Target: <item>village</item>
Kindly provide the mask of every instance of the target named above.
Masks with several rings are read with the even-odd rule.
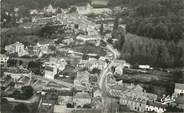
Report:
[[[173,89],[171,95],[165,93],[158,95],[148,91],[143,85],[136,82],[127,82],[123,80],[117,80],[117,78],[122,78],[128,73],[150,74],[154,68],[149,65],[139,65],[135,68],[128,62],[119,58],[120,54],[108,40],[112,40],[112,43],[116,43],[119,40],[115,38],[111,38],[111,32],[107,32],[113,30],[113,20],[112,15],[117,12],[126,10],[126,7],[122,9],[117,7],[113,10],[107,7],[97,8],[94,6],[98,4],[106,6],[107,2],[99,2],[95,0],[91,3],[80,3],[70,7],[69,9],[56,8],[50,5],[41,10],[34,9],[30,10],[31,20],[32,21],[24,23],[24,17],[16,21],[26,30],[32,29],[35,26],[44,26],[43,35],[45,37],[51,37],[54,39],[46,39],[26,45],[20,41],[7,45],[4,48],[6,52],[0,55],[1,67],[1,103],[9,105],[9,109],[16,108],[19,104],[19,107],[26,106],[30,113],[65,113],[90,112],[94,113],[101,112],[115,113],[122,112],[121,109],[127,109],[127,112],[152,112],[159,113],[168,112],[172,108],[180,111],[184,110],[184,83],[174,83]],[[117,27],[121,29],[123,34],[127,34],[125,24],[122,24]],[[101,15],[92,19],[85,15]],[[112,107],[112,104],[117,104],[117,107]],[[16,12],[20,9],[15,8]],[[113,103],[111,99],[116,100]],[[6,15],[10,15],[8,11]],[[110,98],[109,102],[106,98]]]

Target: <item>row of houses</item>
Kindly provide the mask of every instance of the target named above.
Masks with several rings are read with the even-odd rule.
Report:
[[[5,51],[6,49],[7,54],[16,54],[19,56],[17,57],[27,56],[25,55],[30,56],[35,56],[42,57],[43,54],[49,54],[54,52],[48,48],[50,47],[48,46],[53,45],[53,42],[52,41],[48,42],[46,42],[42,41],[44,42],[39,42],[35,45],[33,45],[25,47],[23,43],[19,42],[15,42],[15,43],[8,45],[5,46]],[[7,62],[8,57],[5,57],[5,56],[1,58],[2,62],[3,64],[3,62]]]
[[[165,107],[161,102],[157,102],[157,95],[155,94],[145,92],[145,91],[140,85],[136,85],[128,83],[119,82],[118,85],[115,81],[113,85],[112,82],[107,84],[107,92],[111,95],[115,97],[119,97],[120,99],[120,105],[126,105],[130,110],[140,112],[153,111],[159,113],[164,113],[162,112],[166,111]]]

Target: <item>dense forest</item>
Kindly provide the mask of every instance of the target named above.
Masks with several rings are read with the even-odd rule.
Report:
[[[127,34],[125,41],[120,51],[121,51],[121,58],[124,59],[125,59],[132,64],[136,65],[141,64],[148,64],[155,67],[162,67],[166,68],[171,67],[180,67],[184,66],[184,40],[182,40],[176,43],[177,42],[171,41],[166,41],[158,39],[150,39],[146,37],[142,37],[131,34]]]
[[[172,40],[177,41],[183,38],[184,38],[184,0],[111,0],[110,4],[108,5],[113,6],[115,6],[121,4],[122,7],[126,7],[129,9],[118,16],[123,19],[122,23],[125,23],[127,26],[127,31],[140,36],[144,36],[155,39]]]
[[[54,7],[67,8],[71,5],[83,2],[88,2],[91,0],[1,0],[1,1],[3,5],[4,8],[5,6],[7,10],[9,10],[14,7],[22,8],[23,7],[27,9],[42,9],[50,4],[52,4]]]
[[[110,0],[109,6],[112,7],[119,6],[123,7],[127,7],[127,10],[117,15],[117,18],[121,19],[120,23],[117,24],[117,19],[115,19],[114,26],[117,29],[117,25],[122,24],[126,24],[127,33],[129,33],[124,37],[119,35],[118,39],[120,44],[115,44],[117,49],[121,52],[121,58],[127,60],[131,63],[136,65],[141,64],[148,64],[152,66],[159,67],[184,67],[184,0]],[[114,30],[112,34],[112,38],[115,35],[117,38],[117,30]]]

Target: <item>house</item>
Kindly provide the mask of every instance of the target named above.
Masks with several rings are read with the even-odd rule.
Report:
[[[57,10],[53,8],[54,7],[50,4],[49,6],[44,8],[44,12],[47,14],[56,14],[56,12]]]
[[[74,109],[68,108],[66,107],[68,106],[61,104],[63,105],[54,105],[53,112],[54,113],[72,113],[72,110]]]
[[[18,53],[19,58],[21,56],[27,55],[29,53],[24,50],[24,45],[22,43],[18,42],[16,42],[16,43],[5,46],[5,50],[10,54],[14,53]]]
[[[184,110],[184,95],[180,96],[179,95],[176,99],[175,103],[176,103],[177,108]]]
[[[67,45],[69,45],[75,41],[71,38],[67,38],[69,39],[64,39],[62,42]]]
[[[123,32],[124,36],[125,35],[127,31],[126,30],[126,25],[124,24],[120,24],[119,27]]]
[[[47,66],[55,66],[59,71],[63,71],[64,70],[66,65],[67,65],[67,61],[66,63],[65,59],[61,58],[50,57],[48,62],[43,63]]]
[[[73,101],[75,105],[75,107],[81,107],[81,108],[85,106],[83,105],[90,104],[91,104],[91,99],[90,95],[86,92],[80,92],[76,93],[77,94],[73,97]]]
[[[16,12],[20,11],[18,10],[20,9],[15,7],[14,10]]]
[[[56,95],[52,93],[53,94],[42,92],[43,96],[42,94],[42,98],[39,103],[38,112],[41,113],[45,113],[49,111],[53,111],[53,106],[56,102],[57,100],[57,96]]]
[[[123,73],[123,68],[120,66],[119,66],[115,68],[115,72],[114,73],[121,76]]]
[[[45,76],[44,74],[45,78],[50,79],[54,79],[54,78],[57,73],[57,67],[55,66],[45,66]]]
[[[177,97],[177,95],[184,94],[184,84],[180,83],[175,83],[175,86],[174,93]]]
[[[130,110],[140,112],[144,112],[146,109],[146,100],[145,99],[137,98],[126,97],[122,97],[121,99],[120,97],[120,105],[126,105]]]
[[[4,76],[10,75],[14,80],[18,80],[20,77],[24,76],[28,76],[29,77],[30,76],[30,72],[26,70],[20,70],[16,68],[14,69],[8,69],[8,70],[4,72]]]
[[[49,46],[53,44],[53,42],[51,41],[41,41],[43,42],[39,42],[34,46],[33,47],[33,53],[39,57],[43,57],[41,56],[45,54],[49,54],[53,53],[53,51],[49,49]]]
[[[126,62],[125,61],[124,68],[130,68],[131,66],[131,64],[130,64]]]
[[[123,60],[115,60],[113,64],[111,64],[115,67],[119,66],[124,67],[125,61]]]
[[[78,90],[82,91],[85,90],[89,90],[89,85],[90,87],[89,80],[89,76],[90,76],[89,72],[85,71],[79,71],[78,73],[77,71],[77,76],[75,80],[74,81],[74,87]]]
[[[48,42],[44,43],[38,42],[36,46],[40,48],[40,50],[44,52],[45,53],[47,53],[49,44]]]
[[[92,66],[88,68],[91,70],[94,70],[92,69],[96,68],[100,70],[102,70],[106,68],[107,67],[107,63],[105,61],[101,60],[90,60],[88,61],[92,63]]]
[[[3,54],[0,54],[0,64],[2,65],[6,65],[9,58],[9,57]]]
[[[65,104],[65,105],[69,103],[72,104],[73,102],[73,97],[71,96],[58,96],[58,104]]]
[[[83,68],[87,68],[92,71],[95,67],[96,68],[100,70],[102,70],[107,67],[107,63],[103,60],[98,59],[100,60],[94,59],[91,59],[87,60],[81,60],[78,65],[78,67]]]
[[[135,85],[131,83],[132,84],[127,83],[123,83],[119,84],[112,82],[112,83],[108,85],[108,90],[110,94],[111,95],[115,97],[123,97],[125,96],[133,98],[139,98],[143,99],[156,101],[157,97],[157,95],[150,93],[145,92],[143,88],[139,85]]]
[[[139,65],[138,68],[143,69],[151,69],[153,68],[148,65]]]
[[[96,35],[79,35],[75,38],[78,40],[80,40],[84,42],[91,41],[97,41],[97,43],[100,39],[100,37]]]
[[[38,14],[38,10],[36,9],[31,9],[30,11],[30,15],[37,15]]]
[[[57,72],[59,71],[63,71],[64,70],[66,65],[67,65],[67,63],[64,59],[60,58],[58,58],[50,57],[48,62],[46,62],[44,63],[45,69],[45,77],[49,79],[54,79],[55,74],[59,73]]]
[[[31,85],[31,80],[33,80],[29,77],[27,76],[24,76],[20,77],[17,81],[16,79],[15,86],[13,87],[20,89],[21,87]]]
[[[146,107],[146,111],[151,112],[162,113],[166,111],[165,107],[167,107],[159,102],[153,101],[148,101]]]
[[[102,95],[100,91],[101,90],[97,90],[95,91],[94,92],[93,97],[102,97]]]
[[[92,10],[92,6],[88,3],[80,3],[75,6],[79,15],[85,15],[90,14]]]
[[[112,15],[112,10],[109,8],[93,8],[92,12],[93,14],[104,15],[104,14],[108,15]]]
[[[93,7],[107,7],[107,6],[109,2],[109,0],[92,0],[91,3]]]
[[[117,60],[113,63],[113,67],[115,67],[115,72],[113,73],[120,75],[124,74],[123,73],[123,69],[125,66],[126,62],[122,60]]]
[[[33,17],[32,20],[33,23],[46,24],[49,22],[53,22],[57,20],[58,19],[54,16],[50,17],[41,17],[35,16],[37,17]]]
[[[120,98],[120,104],[122,105],[126,105],[130,110],[140,112],[153,111],[163,113],[161,112],[165,111],[164,107],[162,107],[163,105],[156,103],[157,95],[149,93],[146,93],[140,85],[136,85],[136,86],[132,84],[124,84],[123,82],[123,87],[121,85],[121,90],[124,87],[124,90],[120,91],[119,89],[119,92],[114,90],[113,92],[114,96],[115,94],[119,96]],[[150,104],[148,104],[148,101],[150,101]]]

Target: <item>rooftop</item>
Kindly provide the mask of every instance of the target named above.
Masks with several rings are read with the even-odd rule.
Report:
[[[14,43],[7,46],[22,46],[23,44],[19,42],[16,42]]]
[[[29,82],[30,78],[26,76],[22,77],[18,82],[20,82],[25,83],[25,84]]]
[[[66,106],[64,105],[54,105],[54,109],[53,113],[66,113]]]
[[[175,83],[175,89],[180,89],[184,90],[184,84],[180,83]]]
[[[81,80],[83,78],[87,77],[88,78],[90,74],[89,72],[85,71],[81,71],[77,72],[77,79]]]
[[[45,70],[49,71],[53,71],[54,70],[53,67],[47,66],[46,65]]]
[[[184,104],[184,96],[178,96],[178,98],[176,98],[176,103],[179,104]]]
[[[157,102],[148,101],[147,104],[148,105],[157,107],[161,107],[164,108],[166,106],[162,104],[163,103]]]
[[[77,94],[73,97],[76,98],[83,98],[90,99],[90,95],[86,92],[80,92],[76,93]]]
[[[9,57],[4,54],[0,54],[1,59],[2,58],[5,57]]]

